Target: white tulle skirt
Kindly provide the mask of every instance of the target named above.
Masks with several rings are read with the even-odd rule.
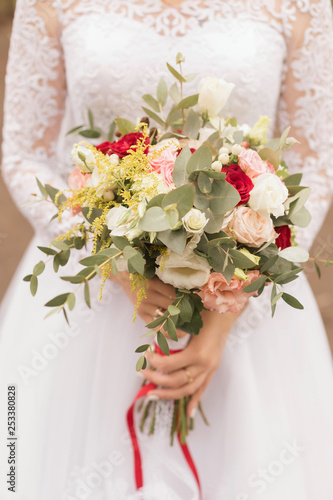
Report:
[[[141,319],[132,324],[133,307],[120,289],[110,282],[103,301],[94,300],[93,311],[89,310],[82,301],[70,315],[71,326],[67,326],[62,315],[54,315],[46,320],[43,303],[70,288],[50,271],[42,275],[37,296],[33,299],[23,278],[42,256],[35,246],[41,242],[34,238],[23,259],[2,304],[0,338],[0,392],[1,471],[0,498],[20,500],[135,500],[194,500],[199,498],[195,480],[176,442],[172,448],[169,443],[171,403],[160,403],[154,436],[146,436],[138,431],[143,462],[144,492],[135,492],[132,449],[126,425],[126,412],[142,382],[135,373],[136,349],[145,330]],[[195,429],[187,440],[201,479],[204,500],[333,500],[333,378],[331,357],[323,325],[307,280],[303,277],[288,287],[306,307],[304,311],[295,310],[280,302],[275,318],[270,317],[269,290],[251,303],[231,332],[220,367],[201,401],[211,426],[206,426],[197,414]],[[7,438],[7,385],[17,385],[16,493],[8,492],[5,475],[9,472]]]

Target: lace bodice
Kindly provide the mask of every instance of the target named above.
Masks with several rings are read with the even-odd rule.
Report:
[[[3,174],[13,196],[37,231],[59,231],[59,227],[49,227],[49,220],[55,210],[47,202],[26,206],[36,188],[35,177],[61,188],[65,187],[67,174],[70,168],[70,149],[75,137],[65,137],[68,129],[86,122],[87,107],[92,110],[98,125],[105,130],[115,116],[121,115],[134,121],[143,115],[141,95],[153,91],[162,75],[169,82],[165,61],[172,61],[179,50],[185,55],[188,72],[201,72],[189,85],[188,91],[195,93],[200,76],[215,75],[237,84],[224,112],[252,125],[261,113],[273,118],[273,128],[281,129],[290,123],[301,143],[288,154],[291,168],[301,168],[304,173],[304,182],[312,187],[310,207],[313,217],[311,228],[302,232],[302,243],[309,247],[320,227],[328,207],[333,174],[333,41],[331,6],[329,0],[185,0],[177,8],[168,6],[160,0],[18,0],[13,30],[6,81],[5,116],[3,154]]]

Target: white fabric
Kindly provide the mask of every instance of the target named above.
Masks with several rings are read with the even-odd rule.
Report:
[[[123,293],[110,284],[105,301],[94,305],[94,312],[88,311],[83,303],[71,314],[73,331],[69,331],[60,315],[45,320],[42,305],[51,297],[70,288],[49,271],[42,277],[38,296],[32,299],[22,278],[40,258],[40,252],[34,248],[59,231],[56,221],[48,225],[54,209],[48,203],[26,206],[36,188],[35,178],[63,188],[70,166],[69,153],[74,138],[64,136],[69,129],[85,122],[87,107],[93,111],[97,124],[104,129],[117,114],[133,120],[142,116],[140,96],[154,88],[162,75],[170,83],[165,65],[179,50],[185,55],[188,72],[199,71],[201,75],[216,75],[237,84],[225,111],[252,125],[261,113],[273,118],[272,130],[293,124],[293,132],[302,142],[288,155],[292,167],[304,170],[304,182],[312,186],[310,209],[314,220],[298,239],[309,248],[327,212],[332,182],[333,124],[333,61],[332,16],[329,0],[257,0],[217,1],[186,0],[175,9],[158,0],[18,0],[7,74],[3,155],[3,174],[12,194],[37,233],[18,270],[2,306],[0,355],[1,411],[0,432],[7,430],[4,406],[7,384],[18,384],[18,489],[15,495],[7,491],[4,479],[0,485],[1,498],[22,500],[135,499],[132,457],[125,424],[125,412],[141,383],[134,372],[135,349],[144,330],[142,322],[132,323],[132,308]],[[296,311],[281,303],[274,319],[270,319],[268,289],[260,299],[254,299],[232,331],[220,367],[202,400],[211,425],[208,429],[197,416],[196,429],[188,439],[202,481],[204,500],[296,500],[332,500],[333,480],[330,468],[333,456],[333,384],[331,358],[320,316],[307,282],[304,277],[289,287],[304,305],[306,311]],[[198,499],[195,484],[177,445],[171,448],[165,430],[170,419],[170,405],[164,404],[159,412],[156,436],[142,439],[146,500]],[[2,444],[0,470],[8,471],[7,451]],[[198,78],[187,87],[196,93]],[[73,223],[69,216],[60,229]]]

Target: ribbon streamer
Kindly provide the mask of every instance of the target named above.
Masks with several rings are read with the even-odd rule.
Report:
[[[134,419],[134,410],[136,401],[145,396],[151,391],[157,387],[154,383],[147,383],[139,390],[134,399],[132,404],[127,412],[127,423],[132,442],[134,457],[134,467],[136,487],[138,490],[143,487],[143,482],[142,459],[138,439],[136,433]],[[194,476],[198,487],[200,500],[202,499],[201,490],[201,486],[199,476],[194,462],[192,456],[186,443],[182,443],[181,440],[180,433],[178,433],[178,441],[182,452],[186,461]],[[155,352],[161,355],[165,355],[156,344],[155,348]],[[181,351],[179,350],[170,350],[170,355]]]

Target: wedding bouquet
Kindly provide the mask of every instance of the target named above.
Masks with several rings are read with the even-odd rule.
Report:
[[[53,186],[38,184],[43,199],[51,198],[56,207],[59,220],[65,210],[82,215],[82,220],[66,233],[53,240],[48,247],[39,247],[53,262],[54,271],[66,266],[72,252],[81,249],[92,240],[92,254],[79,261],[83,268],[75,275],[60,278],[78,286],[75,290],[55,297],[46,304],[53,312],[62,311],[67,319],[66,307],[73,310],[78,291],[83,287],[85,302],[90,307],[89,280],[101,278],[101,289],[109,276],[123,270],[129,271],[134,291],[138,289],[138,305],[145,296],[150,278],[156,276],[177,288],[175,302],[147,325],[149,341],[139,346],[136,351],[140,354],[136,367],[139,371],[147,366],[146,353],[157,345],[162,354],[169,355],[168,337],[177,342],[177,328],[196,336],[203,325],[201,315],[203,308],[223,313],[241,311],[251,296],[259,296],[267,285],[271,285],[271,305],[273,315],[280,298],[294,308],[304,308],[296,298],[282,290],[283,285],[296,279],[303,268],[298,265],[310,259],[308,252],[296,245],[294,226],[306,227],[311,216],[304,206],[311,188],[300,185],[302,173],[290,175],[281,154],[298,141],[288,136],[289,128],[279,138],[268,141],[269,118],[261,117],[253,127],[238,123],[235,117],[223,120],[219,115],[233,88],[232,84],[211,77],[200,81],[198,94],[183,97],[183,87],[194,75],[184,76],[182,70],[183,56],[177,55],[178,70],[167,64],[176,81],[169,90],[163,78],[159,83],[156,97],[146,94],[143,98],[148,107],[142,107],[146,115],[137,125],[120,117],[112,124],[106,141],[96,145],[83,141],[74,145],[72,151],[73,171],[69,174],[69,190],[60,192]],[[185,412],[186,401],[177,405],[171,434],[180,432],[184,443],[188,428]],[[89,111],[89,127],[80,126],[72,130],[85,138],[97,139],[102,135]],[[32,295],[36,293],[39,276],[46,266],[42,260],[25,280],[30,282]],[[169,98],[174,102],[166,118],[164,112]],[[159,129],[149,126],[150,119],[159,124]]]

